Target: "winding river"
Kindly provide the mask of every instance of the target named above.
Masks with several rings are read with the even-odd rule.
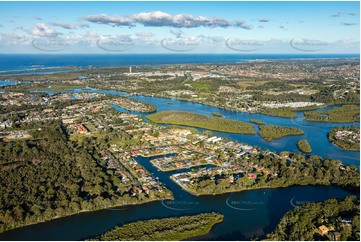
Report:
[[[115,208],[92,212],[83,213],[13,230],[0,234],[0,240],[81,240],[96,236],[124,223],[147,219],[194,214],[205,212],[217,211],[225,215],[223,222],[215,226],[209,234],[195,239],[218,240],[244,240],[256,237],[262,238],[269,232],[273,230],[282,216],[290,209],[312,201],[320,201],[337,197],[342,198],[352,193],[340,188],[324,186],[298,186],[276,189],[266,189],[240,192],[228,194],[197,197],[186,193],[168,177],[175,172],[161,172],[151,165],[148,158],[136,157],[137,161],[152,173],[172,191],[175,197],[175,201],[158,201],[139,205]],[[328,142],[327,134],[332,127],[354,125],[359,127],[359,123],[323,123],[303,121],[303,112],[297,112],[298,117],[293,119],[274,117],[259,114],[241,113],[229,111],[210,106],[184,101],[172,100],[172,104],[168,104],[169,99],[143,96],[131,96],[138,100],[147,102],[157,106],[157,111],[172,110],[189,111],[211,116],[211,112],[219,112],[227,118],[249,122],[249,119],[260,119],[268,124],[281,125],[300,128],[306,133],[301,136],[290,136],[268,142],[257,135],[246,135],[212,132],[220,136],[268,149],[272,151],[291,151],[298,152],[296,142],[300,139],[307,138],[312,148],[312,154],[340,160],[346,164],[353,164],[359,167],[360,156],[359,152],[343,151]],[[94,92],[118,95],[127,95],[126,93],[117,91],[93,89],[75,89],[71,92]],[[145,117],[146,114],[133,112]],[[120,107],[115,107],[118,111],[123,111]],[[257,133],[259,127],[254,125]],[[326,107],[327,109],[336,107]]]

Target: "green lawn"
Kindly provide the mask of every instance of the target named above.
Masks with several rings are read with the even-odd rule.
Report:
[[[192,83],[191,86],[195,89],[201,91],[209,91],[211,89],[212,85],[209,83],[201,83],[197,82],[199,83]]]
[[[98,139],[103,139],[105,137],[106,133],[107,132],[103,132],[99,133],[85,134],[71,134],[70,136],[70,140],[73,141],[77,141],[79,145],[80,144],[81,144],[84,138],[87,137],[94,137]]]

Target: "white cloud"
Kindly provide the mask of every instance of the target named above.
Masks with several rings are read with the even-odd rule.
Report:
[[[351,26],[358,25],[358,23],[350,22],[342,22],[341,25],[347,26]]]
[[[1,33],[0,36],[0,42],[1,44],[14,45],[19,45],[28,44],[30,40],[30,38],[24,35],[19,34],[14,32],[10,33]]]
[[[32,29],[31,34],[35,36],[49,37],[53,37],[63,34],[59,32],[58,32],[53,29],[50,28],[43,23],[37,23]]]
[[[183,36],[184,34],[185,33],[181,30],[170,30],[170,33],[176,36],[176,38],[179,38]]]
[[[53,26],[65,28],[63,29],[76,29],[76,26],[72,24],[68,24],[63,22],[50,22],[49,24]]]
[[[79,24],[79,27],[82,28],[89,28],[90,27],[89,24],[85,23],[83,23]]]
[[[253,28],[253,26],[251,25],[246,24],[245,22],[241,20],[242,21],[237,21],[235,25],[235,26],[239,27],[243,29],[249,30]]]
[[[151,32],[139,32],[141,33],[136,33],[137,38],[138,37],[145,38],[149,38],[155,36],[155,34]]]
[[[234,23],[222,18],[213,17],[195,16],[188,14],[181,14],[173,15],[160,11],[156,11],[152,12],[144,12],[136,14],[124,16],[109,16],[105,14],[85,16],[83,19],[90,22],[100,24],[104,24],[112,26],[124,26],[133,27],[137,24],[140,24],[144,26],[159,27],[188,28],[203,27],[224,27],[224,28],[233,26],[240,27],[247,29],[250,29],[250,26],[236,22]]]
[[[95,15],[83,17],[85,18],[83,19],[93,23],[101,24],[105,24],[113,26],[131,26],[133,25],[132,20],[127,17],[115,16],[109,16],[105,14],[100,14],[102,15]]]

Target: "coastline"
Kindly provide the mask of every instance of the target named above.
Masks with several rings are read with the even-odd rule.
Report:
[[[240,57],[238,53],[220,54],[209,53],[193,54],[176,54],[172,53],[154,54],[138,54],[136,53],[132,54],[123,54],[120,56],[125,57],[124,63],[117,63],[114,65],[106,65],[107,62],[98,61],[99,63],[91,65],[92,68],[109,67],[140,66],[158,65],[161,66],[175,64],[169,60],[169,56],[181,57],[187,60],[180,63],[178,65],[185,64],[237,64],[246,62],[247,63],[254,63],[276,61],[295,60],[299,60],[303,61],[319,59],[325,60],[340,59],[360,59],[360,54],[245,54]],[[76,65],[78,62],[69,63],[69,57],[78,57],[82,59],[85,57],[107,57],[114,59],[120,55],[108,54],[31,54],[0,54],[3,59],[10,58],[18,59],[20,57],[24,57],[28,58],[35,57],[37,58],[42,57],[46,59],[49,57],[57,57],[64,58],[64,63],[67,59],[67,64],[62,66],[60,62],[55,65],[46,66],[42,63],[38,63],[38,61],[33,61],[22,69],[13,69],[16,67],[7,67],[6,70],[2,70],[2,74],[4,72],[32,71],[41,69],[45,70],[53,68],[57,69],[74,67],[79,68],[89,68],[88,62],[81,65]],[[134,57],[138,58],[143,57],[149,57],[151,56],[159,58],[161,56],[167,57],[167,63],[144,63],[142,64],[133,62],[132,64],[129,64],[129,57]],[[190,57],[201,57],[199,56],[210,57],[219,56],[226,57],[233,57],[233,60],[225,61],[210,61],[209,58],[204,58],[198,62],[195,60],[189,61]],[[33,68],[34,64],[41,66],[41,68]]]

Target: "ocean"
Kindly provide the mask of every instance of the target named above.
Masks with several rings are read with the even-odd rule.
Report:
[[[278,59],[303,59],[326,58],[360,58],[359,54],[126,54],[122,55],[110,54],[0,54],[0,71],[13,71],[28,70],[44,68],[52,68],[68,66],[106,66],[151,65],[174,64],[208,64],[235,63],[263,59],[275,60]]]

